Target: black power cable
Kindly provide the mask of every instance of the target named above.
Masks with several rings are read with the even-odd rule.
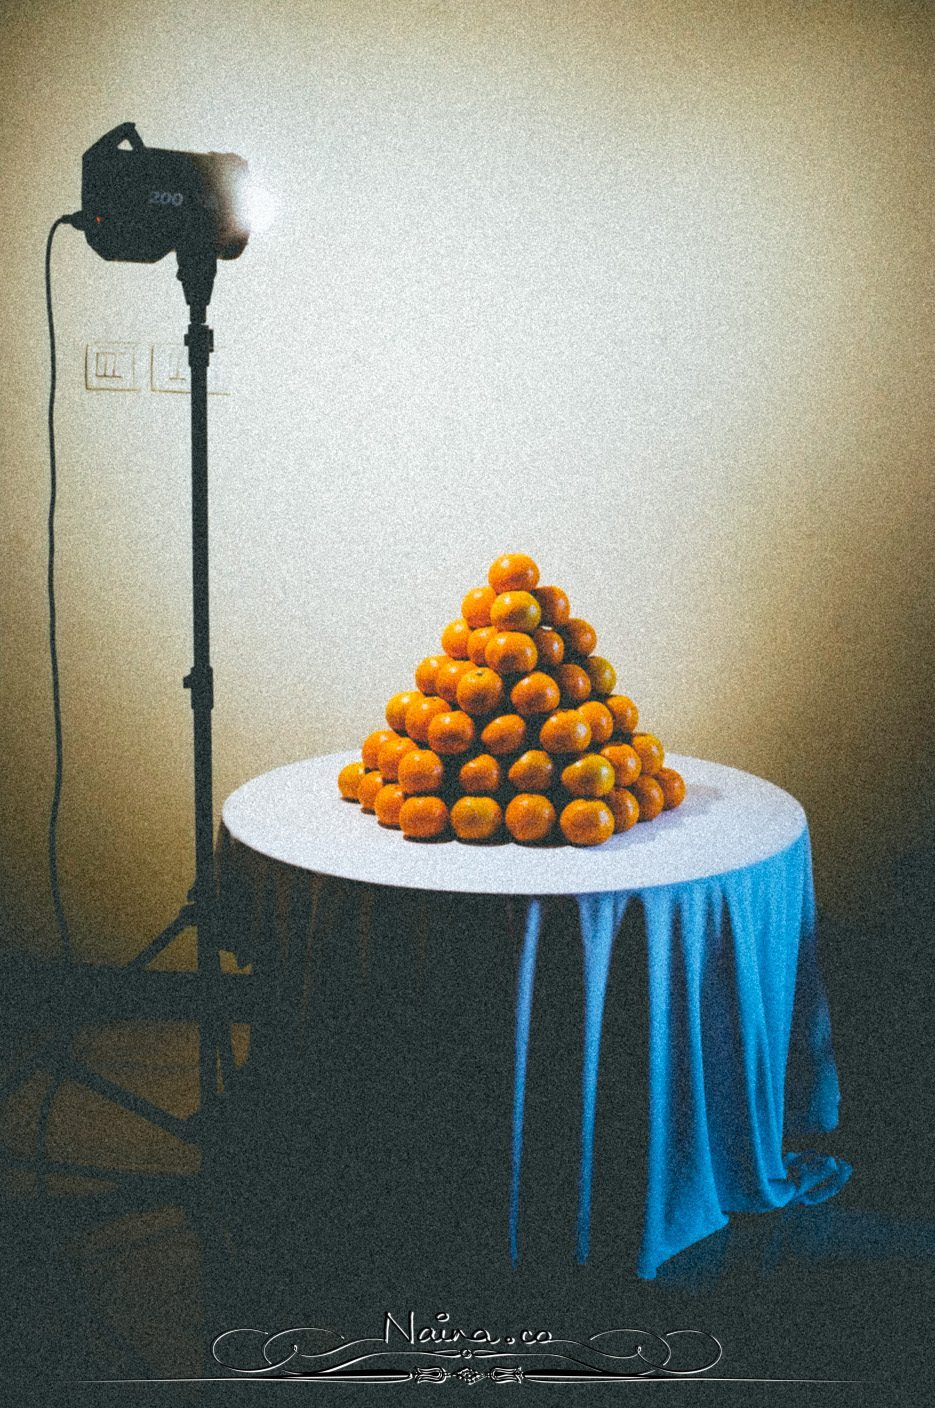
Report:
[[[54,430],[54,406],[56,386],[56,354],[51,289],[51,253],[54,234],[59,225],[69,224],[82,229],[82,218],[80,213],[60,216],[50,228],[46,247],[45,266],[46,300],[50,353],[50,388],[48,408],[48,424],[50,467],[50,492],[48,522],[48,588],[49,638],[54,720],[56,765],[48,835],[49,867],[52,899],[64,961],[74,964],[74,955],[59,886],[57,860],[57,833],[63,774],[63,746],[59,676],[56,637],[56,617],[54,583],[55,538],[54,529],[57,483]]]

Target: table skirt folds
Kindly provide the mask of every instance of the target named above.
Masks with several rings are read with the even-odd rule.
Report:
[[[727,1214],[821,1201],[839,1191],[852,1169],[834,1157],[784,1150],[784,1137],[834,1129],[840,1100],[827,1004],[818,962],[808,829],[787,849],[751,867],[688,883],[627,892],[561,897],[483,896],[422,891],[326,877],[269,860],[236,841],[221,827],[218,856],[225,947],[256,970],[272,999],[254,1030],[247,1070],[268,1130],[316,1129],[325,1154],[308,1171],[308,1187],[320,1206],[356,1179],[382,1186],[385,1199],[363,1197],[361,1205],[394,1209],[405,1230],[425,1218],[434,1173],[459,1166],[457,1207],[479,1236],[504,1246],[515,1265],[547,1236],[581,1260],[619,1250],[603,1244],[626,1183],[636,1275],[650,1280],[664,1261],[727,1224]]]

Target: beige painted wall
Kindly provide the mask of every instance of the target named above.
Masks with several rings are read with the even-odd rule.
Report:
[[[280,205],[275,225],[219,274],[210,318],[236,390],[211,402],[213,625],[217,805],[240,782],[281,762],[358,743],[500,551],[527,549],[599,630],[601,648],[668,747],[758,771],[799,796],[811,819],[819,901],[834,913],[853,913],[869,869],[911,845],[931,808],[932,570],[924,535],[932,515],[932,20],[922,4],[602,3],[598,0],[230,0],[225,4],[40,3],[5,6],[1,133],[7,198],[0,262],[5,324],[0,430],[9,546],[3,548],[2,848],[8,908],[30,946],[54,953],[44,849],[53,767],[45,589],[47,353],[41,255],[52,218],[79,205],[81,152],[110,126],[132,119],[150,145],[239,151]],[[186,314],[172,258],[156,266],[104,264],[67,228],[56,237],[54,279],[59,355],[59,633],[66,757],[59,868],[80,958],[121,962],[170,919],[190,882],[190,707],[179,681],[190,665],[186,398],[88,393],[83,386],[84,344],[103,337],[146,343],[181,338]]]

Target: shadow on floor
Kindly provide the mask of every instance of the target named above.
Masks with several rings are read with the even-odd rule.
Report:
[[[827,926],[822,951],[844,1097],[840,1129],[813,1142],[853,1163],[855,1174],[835,1200],[817,1207],[732,1217],[728,1227],[667,1262],[654,1282],[638,1281],[632,1270],[641,1171],[640,1132],[617,1084],[600,1090],[608,1144],[606,1185],[596,1185],[593,1254],[583,1267],[573,1261],[577,1121],[548,1117],[574,1101],[574,1022],[552,1026],[548,1046],[530,1054],[529,1125],[545,1132],[529,1143],[524,1173],[527,1236],[518,1268],[509,1262],[503,1217],[489,1218],[490,1206],[505,1207],[510,1122],[499,1115],[510,1051],[492,1045],[475,1068],[458,1064],[459,1032],[479,1015],[456,1004],[442,1016],[451,1040],[446,1052],[418,1052],[412,1070],[444,1072],[444,1080],[412,1080],[404,1092],[380,1091],[380,1041],[356,1071],[332,1073],[369,1093],[382,1120],[380,1141],[334,1109],[333,1091],[320,1104],[288,1101],[271,1123],[253,1119],[271,1098],[260,1067],[245,1066],[242,1105],[181,1202],[153,1199],[114,1218],[94,1196],[33,1197],[26,1182],[10,1178],[0,1228],[6,1298],[0,1383],[12,1386],[8,1402],[52,1404],[166,1401],[79,1380],[195,1378],[214,1372],[205,1352],[216,1334],[244,1325],[275,1331],[300,1325],[331,1326],[349,1339],[381,1334],[386,1313],[432,1325],[437,1315],[498,1330],[543,1329],[579,1340],[623,1325],[661,1331],[692,1327],[716,1336],[724,1348],[718,1378],[859,1379],[862,1386],[824,1386],[813,1402],[906,1403],[930,1359],[927,1317],[935,1290],[935,1223],[932,1205],[932,967],[927,958],[933,867],[917,853],[877,887],[860,929]],[[639,1077],[639,993],[611,1004],[608,1034]],[[316,1180],[307,1151],[323,1140],[344,1151],[344,1170],[325,1189]],[[553,975],[557,994],[574,978],[558,964]],[[759,1386],[743,1385],[742,1403],[758,1403]]]

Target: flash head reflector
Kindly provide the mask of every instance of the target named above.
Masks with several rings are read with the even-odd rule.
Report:
[[[146,147],[132,122],[109,131],[84,153],[82,173],[82,224],[89,246],[104,259],[154,263],[174,250],[184,257],[213,256],[224,260],[239,257],[248,242],[248,163],[234,153],[192,153]]]

